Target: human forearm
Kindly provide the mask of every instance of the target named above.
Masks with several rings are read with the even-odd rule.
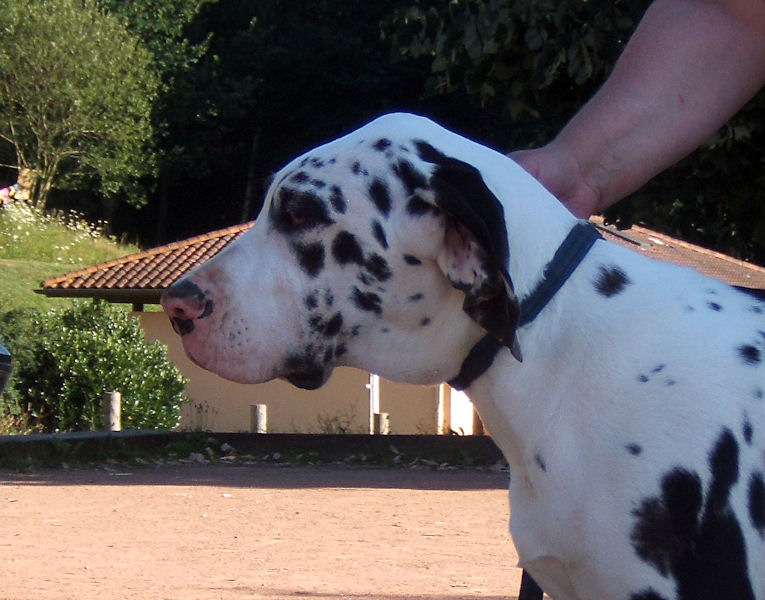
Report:
[[[638,188],[650,178],[689,153],[717,129],[750,98],[765,81],[765,1],[749,0],[727,3],[702,0],[657,0],[649,9],[606,83],[548,146],[535,153],[519,153],[518,160],[564,200],[566,195],[579,196],[583,206],[573,210],[581,215],[601,210]],[[572,172],[563,175],[559,171],[550,177],[561,181],[545,182],[545,176],[562,168]]]

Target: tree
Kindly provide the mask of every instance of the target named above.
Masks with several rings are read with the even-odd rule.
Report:
[[[205,168],[205,154],[197,145],[197,140],[188,134],[188,124],[205,118],[209,108],[200,89],[204,89],[206,81],[196,77],[199,62],[209,49],[210,33],[200,31],[195,42],[190,41],[188,31],[201,11],[205,10],[207,4],[215,4],[218,0],[99,0],[101,5],[122,22],[129,32],[135,35],[152,54],[155,68],[161,79],[158,95],[153,104],[152,121],[155,132],[157,173],[156,180],[149,182],[150,201],[156,205],[157,219],[150,219],[155,222],[154,242],[164,242],[164,232],[167,221],[168,190]],[[120,217],[130,216],[146,219],[145,214],[135,211],[131,216],[124,213]]]
[[[120,21],[99,8],[94,0],[4,0],[0,6],[0,143],[11,147],[16,163],[4,165],[29,175],[29,200],[38,208],[44,208],[52,188],[82,186],[98,190],[105,201],[113,205],[120,199],[137,206],[146,202],[138,182],[154,171],[152,112],[159,82],[153,69],[152,56],[126,29]]]

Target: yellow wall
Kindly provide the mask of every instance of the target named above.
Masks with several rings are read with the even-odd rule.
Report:
[[[351,368],[337,368],[326,385],[315,391],[305,391],[279,380],[263,384],[246,385],[230,382],[195,365],[186,357],[179,338],[173,331],[165,314],[161,312],[136,312],[148,339],[159,339],[167,345],[169,357],[189,380],[187,392],[191,401],[183,410],[181,428],[237,432],[250,430],[250,405],[267,404],[268,428],[269,433],[369,433],[370,407],[369,373]],[[439,391],[439,386],[418,386],[395,383],[381,378],[379,410],[390,414],[390,434],[432,434],[458,429],[456,425],[450,422],[448,409],[444,419],[444,390],[448,401],[449,389],[446,385]],[[442,427],[437,426],[439,419],[444,420]]]
[[[380,412],[388,413],[390,417],[390,434],[437,434],[437,428],[439,393],[439,386],[419,386],[394,382],[380,378]]]

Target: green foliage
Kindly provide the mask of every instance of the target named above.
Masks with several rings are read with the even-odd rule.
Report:
[[[99,8],[94,0],[5,0],[0,7],[0,141],[12,147],[16,163],[7,166],[34,171],[37,181],[30,193],[35,206],[44,207],[52,187],[90,185],[112,202],[122,198],[136,205],[144,202],[137,183],[153,170],[151,111],[159,82],[153,70],[152,55],[129,34],[121,22]]]
[[[594,0],[590,2],[545,0],[455,0],[445,3],[434,0],[416,0],[412,6],[396,11],[386,23],[386,34],[390,38],[396,59],[431,57],[431,75],[425,85],[428,94],[448,94],[464,90],[477,106],[492,113],[509,125],[497,141],[511,146],[538,145],[549,139],[593,92],[610,69],[648,3],[648,0],[626,1]]]
[[[396,60],[428,59],[432,70],[425,86],[428,95],[467,96],[485,115],[486,127],[484,132],[472,131],[499,148],[512,149],[538,146],[548,142],[597,89],[610,71],[649,2],[645,0],[594,0],[589,2],[544,0],[414,0],[408,8],[399,9],[385,24],[386,35],[391,41]],[[765,93],[761,93],[727,125],[695,153],[651,182],[626,202],[622,202],[607,214],[608,219],[626,226],[636,221],[685,239],[765,264],[765,171],[762,167],[765,148]]]
[[[168,360],[165,347],[159,342],[147,342],[138,322],[123,309],[103,303],[84,302],[67,309],[44,312],[21,310],[5,313],[0,319],[0,336],[13,354],[15,362],[13,374],[3,398],[2,412],[14,415],[26,415],[30,424],[47,431],[93,430],[103,426],[102,397],[105,392],[116,390],[122,393],[122,428],[141,429],[171,429],[178,425],[181,407],[187,400],[184,394],[186,381],[175,366]]]
[[[209,48],[209,35],[201,34],[199,41],[193,43],[188,39],[187,30],[209,0],[100,0],[100,4],[122,22],[127,31],[137,37],[152,54],[154,68],[159,75],[161,82],[152,109],[152,121],[156,135],[158,166],[160,176],[184,176],[194,168],[193,163],[199,153],[191,139],[179,134],[187,119],[192,120],[203,118],[207,110],[196,89],[197,85],[205,85],[202,81],[190,79],[189,75]]]

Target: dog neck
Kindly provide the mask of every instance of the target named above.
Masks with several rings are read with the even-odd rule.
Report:
[[[603,238],[592,225],[585,221],[579,221],[572,228],[545,267],[537,284],[520,302],[520,319],[517,327],[523,327],[534,320],[568,279],[587,254],[596,241]],[[464,390],[485,373],[492,365],[497,354],[502,347],[502,343],[490,335],[486,335],[474,345],[463,362],[457,376],[448,382],[450,386],[459,391]]]

